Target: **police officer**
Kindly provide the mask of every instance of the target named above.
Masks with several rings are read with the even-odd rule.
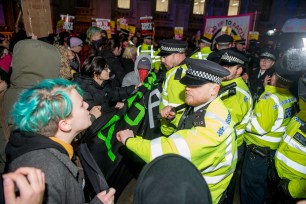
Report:
[[[247,147],[243,163],[241,181],[241,204],[250,203],[264,203],[265,194],[267,189],[267,181],[266,181],[269,168],[273,168],[273,159],[276,150],[279,146],[281,140],[286,127],[293,116],[294,103],[296,102],[296,98],[290,93],[289,88],[293,85],[293,81],[281,67],[277,65],[276,71],[270,79],[267,75],[265,82],[265,92],[260,97],[254,108],[250,121],[247,126],[244,137]]]
[[[223,87],[231,84],[235,82],[237,86],[221,94],[221,98],[225,105],[228,109],[231,114],[233,120],[235,124],[236,133],[238,150],[238,159],[237,166],[234,176],[228,189],[227,190],[227,194],[226,203],[232,203],[234,197],[236,182],[239,177],[239,173],[240,172],[236,171],[241,169],[240,160],[242,159],[244,150],[243,137],[245,130],[247,124],[251,115],[253,104],[252,97],[248,87],[241,77],[242,71],[243,73],[244,65],[248,60],[244,55],[236,51],[232,50],[227,50],[222,56],[219,64],[228,70],[231,74],[224,78],[221,84]]]
[[[186,85],[186,96],[185,101],[191,107],[186,109],[186,120],[182,121],[182,128],[174,133],[169,137],[160,137],[153,140],[146,140],[139,137],[134,137],[134,133],[130,130],[125,130],[117,132],[117,139],[148,163],[158,156],[170,153],[175,153],[187,158],[200,170],[208,185],[212,196],[213,203],[218,203],[230,181],[236,165],[236,158],[235,156],[237,149],[233,127],[233,122],[230,114],[218,95],[222,78],[228,75],[228,71],[218,64],[206,60],[190,59],[189,66],[186,76],[179,81]],[[171,118],[170,110],[162,116]]]
[[[260,67],[253,72],[249,73],[250,75],[248,81],[249,79],[249,86],[251,93],[252,94],[254,103],[256,102],[259,97],[264,91],[264,85],[263,87],[265,77],[267,76],[271,77],[275,70],[273,66],[275,63],[276,59],[276,55],[274,51],[272,49],[266,48],[261,51],[260,56],[260,64],[259,62]]]
[[[282,179],[279,184],[280,196],[285,195],[285,199],[292,200],[298,198],[306,198],[306,74],[306,52],[298,49],[296,50],[291,50],[285,53],[283,60],[281,60],[281,65],[286,66],[288,70],[294,71],[296,76],[300,76],[304,74],[299,81],[299,106],[300,110],[298,114],[292,118],[286,129],[283,139],[276,153],[275,157],[275,161],[276,169],[280,178]]]
[[[235,43],[234,41],[236,49],[240,52],[245,53],[246,51],[246,40],[244,39],[238,39],[240,40],[235,40]]]
[[[152,60],[152,69],[156,71],[158,71],[160,68],[161,63],[160,56],[156,55],[158,54],[160,50],[158,49],[156,50],[154,49],[152,35],[147,35],[143,37],[143,43],[137,47],[137,57],[141,54],[146,54],[150,55],[150,56]]]
[[[216,42],[216,46],[217,50],[213,52],[208,55],[207,60],[213,61],[214,62],[219,63],[221,57],[224,52],[228,49],[233,49],[233,37],[229,35],[225,34],[221,34],[223,35],[218,36],[215,41]]]
[[[208,56],[212,51],[210,45],[211,47],[212,41],[204,36],[200,38],[199,45],[198,49],[197,49],[198,51],[191,55],[190,58],[197,59],[206,59]]]
[[[188,46],[187,42],[173,39],[169,39],[160,42],[161,46],[160,51],[157,55],[161,56],[161,60],[167,70],[165,80],[163,84],[162,95],[162,99],[160,105],[160,111],[162,112],[164,107],[169,106],[175,107],[180,105],[184,103],[185,97],[185,85],[180,83],[180,79],[185,75],[187,69],[186,62],[187,58],[185,53]],[[183,110],[177,112],[177,117],[170,121],[162,118],[161,125],[161,131],[163,135],[171,135],[176,128],[181,115],[182,115]]]

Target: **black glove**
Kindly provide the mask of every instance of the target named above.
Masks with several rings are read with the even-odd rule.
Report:
[[[291,180],[286,179],[282,179],[278,184],[277,188],[278,186],[279,195],[283,195],[286,198],[290,198],[291,200],[292,196],[290,194],[288,187],[288,185],[290,181]]]

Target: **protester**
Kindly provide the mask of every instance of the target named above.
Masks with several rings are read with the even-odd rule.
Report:
[[[0,199],[0,203],[13,204],[24,204],[28,203],[33,204],[42,204],[45,190],[46,186],[45,185],[45,174],[39,169],[28,167],[20,167],[14,172],[3,174],[0,180],[0,191],[1,195]],[[3,190],[2,187],[2,177],[3,179]],[[15,192],[18,191],[18,194]]]
[[[72,70],[72,74],[81,72],[80,71],[81,65],[80,59],[78,54],[79,54],[82,49],[83,43],[83,42],[80,38],[76,37],[69,37],[67,40],[67,44],[68,48],[71,52],[72,56],[71,57],[72,59],[70,61],[70,66]]]
[[[211,194],[213,204],[222,201],[222,197],[232,177],[237,161],[236,154],[237,148],[235,139],[234,126],[230,113],[224,105],[218,95],[222,78],[230,74],[228,71],[216,63],[204,60],[190,59],[188,66],[190,66],[185,76],[179,81],[186,85],[186,96],[185,100],[188,105],[180,121],[176,131],[168,137],[163,136],[152,140],[146,140],[139,136],[134,137],[134,133],[130,130],[124,130],[117,132],[117,139],[124,144],[128,148],[148,163],[157,157],[166,154],[173,153],[181,155],[191,161],[201,172],[209,187]],[[164,118],[172,119],[176,115],[172,111],[173,107],[167,106],[161,113]]]
[[[136,61],[135,64],[134,71],[131,72],[127,74],[126,75],[123,80],[122,85],[122,87],[134,85],[135,86],[137,86],[144,81],[144,80],[148,75],[152,68],[152,62],[150,56],[145,54],[142,54],[138,56]]]
[[[77,135],[87,128],[92,124],[87,103],[83,101],[81,89],[75,84],[69,81],[60,78],[51,80],[44,80],[39,84],[22,92],[17,101],[12,112],[14,123],[16,128],[12,134],[6,148],[7,163],[6,168],[10,173],[20,167],[33,167],[41,169],[45,175],[47,191],[44,195],[44,203],[85,203],[82,188],[82,179],[80,176],[79,168],[71,161],[74,153],[71,143]],[[98,193],[91,203],[113,203],[115,190],[110,188],[108,192],[105,191]]]
[[[95,106],[100,106],[103,112],[108,110],[113,107],[122,108],[123,106],[122,100],[128,98],[133,91],[135,91],[135,86],[122,87],[118,87],[112,88],[109,80],[110,76],[110,69],[105,59],[101,57],[90,56],[84,63],[81,69],[81,73],[75,75],[74,79],[84,91],[84,100],[88,105],[89,111]]]
[[[124,68],[125,74],[130,73],[128,72],[134,71],[134,69],[136,58],[136,47],[134,45],[128,44],[126,48],[124,50],[120,59],[122,64]]]

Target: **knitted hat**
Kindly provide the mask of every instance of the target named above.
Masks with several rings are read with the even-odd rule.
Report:
[[[83,42],[80,38],[76,37],[70,37],[67,39],[67,43],[69,47],[75,47],[80,45],[84,43]]]

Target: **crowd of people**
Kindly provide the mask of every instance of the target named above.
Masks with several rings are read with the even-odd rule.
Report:
[[[39,39],[25,39],[18,42],[11,48],[8,39],[0,35],[0,116],[1,126],[7,143],[5,151],[5,168],[3,174],[2,201],[6,203],[115,203],[123,189],[106,188],[94,195],[88,194],[88,188],[84,188],[84,181],[89,175],[79,161],[75,152],[78,148],[77,140],[96,121],[103,117],[104,113],[114,109],[120,110],[125,108],[128,99],[139,90],[150,73],[154,73],[162,86],[159,95],[160,136],[151,139],[143,132],[137,132],[123,128],[116,133],[117,142],[123,145],[147,164],[139,174],[135,172],[137,182],[133,203],[235,203],[234,198],[239,191],[240,203],[293,203],[306,198],[306,132],[305,128],[306,78],[306,52],[297,48],[282,52],[270,46],[263,46],[248,50],[246,46],[258,41],[234,40],[232,36],[225,34],[220,35],[213,40],[202,36],[196,44],[197,48],[192,51],[186,40],[164,39],[158,42],[150,35],[131,37],[122,32],[108,39],[106,32],[97,27],[92,26],[87,29],[86,38],[64,31],[55,36],[50,36]]]

